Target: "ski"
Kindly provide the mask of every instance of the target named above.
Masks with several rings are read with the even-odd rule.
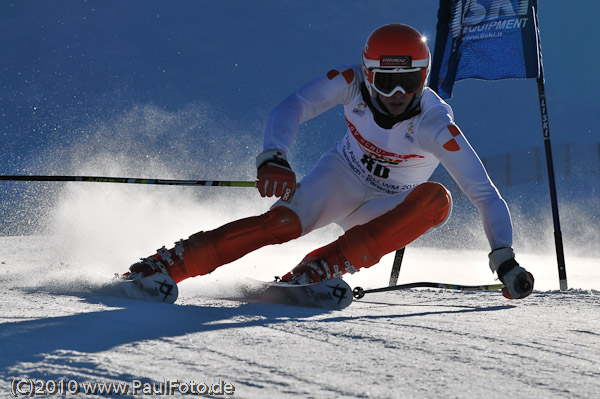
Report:
[[[334,310],[340,310],[345,308],[351,304],[353,300],[352,290],[348,284],[339,278],[334,278],[320,282],[311,284],[291,284],[283,282],[263,282],[255,281],[243,287],[243,291],[241,300],[252,302],[262,302],[296,306],[310,307]]]
[[[404,290],[414,288],[436,288],[466,291],[492,291],[501,290],[503,286],[502,284],[483,285],[463,285],[429,282],[414,282],[416,283],[411,283],[392,286],[365,290],[361,287],[354,287],[353,294],[354,298],[358,299],[362,298],[366,294],[371,293],[391,291],[400,290]]]
[[[151,302],[164,303],[171,304],[175,302],[178,296],[178,290],[177,285],[170,275],[161,273],[157,273],[151,276],[135,279],[128,279],[117,275],[112,283],[102,289],[102,293],[110,295]]]

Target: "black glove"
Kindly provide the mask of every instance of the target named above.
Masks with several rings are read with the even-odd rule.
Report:
[[[514,252],[511,247],[507,247],[494,250],[489,255],[491,270],[497,272],[498,277],[504,285],[502,289],[503,296],[509,299],[521,299],[527,297],[533,291],[534,281],[534,276],[518,264],[514,257]]]

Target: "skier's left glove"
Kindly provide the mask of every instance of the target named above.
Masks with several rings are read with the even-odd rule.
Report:
[[[520,266],[515,259],[514,250],[510,247],[506,247],[493,250],[489,255],[489,265],[492,272],[496,272],[499,278],[505,286],[502,289],[503,296],[509,299],[521,299],[527,297],[533,291],[534,281],[533,275]]]
[[[291,201],[296,187],[296,176],[287,160],[284,152],[280,150],[266,150],[257,156],[256,160],[257,168],[258,189],[262,197],[269,197],[273,196],[280,197],[285,202]]]

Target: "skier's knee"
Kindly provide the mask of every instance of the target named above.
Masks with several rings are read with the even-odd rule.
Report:
[[[393,209],[369,222],[352,228],[339,238],[340,247],[346,258],[356,267],[368,267],[379,262],[380,258],[384,255],[407,245],[436,226],[445,221],[449,214],[451,203],[450,194],[440,183],[426,182],[416,187],[404,200]]]
[[[299,237],[301,235],[302,229],[301,221],[295,212],[286,207],[279,206],[270,210],[261,216],[263,228],[265,232],[273,237],[274,241],[278,244],[286,242]]]
[[[432,224],[431,227],[436,226],[444,222],[450,214],[451,206],[451,196],[448,190],[441,184],[434,182],[425,182],[416,187],[407,197],[405,201],[414,200],[418,203],[422,213],[423,219]]]

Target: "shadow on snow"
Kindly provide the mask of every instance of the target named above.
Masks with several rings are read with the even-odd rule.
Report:
[[[458,309],[388,315],[336,316],[340,314],[328,310],[269,304],[240,302],[237,306],[225,307],[217,305],[168,305],[94,295],[81,295],[87,302],[116,307],[111,309],[57,317],[52,317],[0,324],[0,337],[3,347],[3,355],[0,360],[0,373],[5,376],[10,368],[22,362],[35,362],[39,357],[53,352],[74,351],[85,353],[95,353],[109,350],[116,347],[141,341],[162,339],[181,336],[192,333],[262,326],[270,326],[287,322],[292,318],[296,321],[314,316],[332,314],[328,317],[320,318],[318,322],[336,323],[359,319],[368,320],[417,317],[439,314],[451,314],[503,310],[515,307],[511,305],[480,307],[467,306]]]

